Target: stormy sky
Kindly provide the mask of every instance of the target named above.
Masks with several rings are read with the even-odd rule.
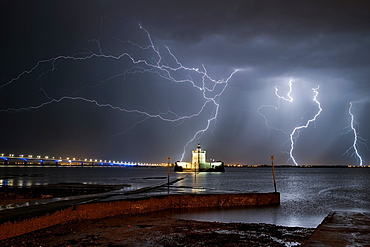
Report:
[[[173,161],[181,159],[190,160],[190,152],[199,142],[207,152],[207,156],[227,163],[262,164],[270,162],[270,155],[274,155],[277,164],[292,164],[290,150],[298,164],[359,164],[360,160],[354,153],[353,145],[356,135],[358,140],[356,148],[365,165],[369,164],[370,84],[370,4],[367,0],[357,1],[328,0],[324,1],[78,1],[2,1],[1,6],[0,110],[1,128],[0,152],[5,153],[42,155],[144,162],[166,162],[169,155]],[[356,132],[352,131],[349,110],[351,101]],[[307,125],[292,134],[294,149],[290,137],[296,127]],[[275,92],[280,96],[293,101],[279,99]],[[316,121],[307,122],[316,116]]]

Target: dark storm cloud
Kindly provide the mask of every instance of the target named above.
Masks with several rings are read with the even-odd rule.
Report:
[[[166,55],[166,45],[182,64],[191,68],[206,68],[209,74],[217,79],[223,79],[235,69],[242,69],[233,77],[220,100],[219,116],[212,128],[188,147],[187,154],[199,140],[213,157],[221,159],[228,163],[265,163],[273,152],[278,162],[285,163],[289,156],[289,136],[284,133],[267,129],[263,118],[256,110],[263,104],[276,106],[277,100],[273,86],[278,85],[281,94],[287,94],[289,80],[294,79],[292,96],[296,99],[291,105],[282,101],[280,110],[266,109],[268,123],[287,132],[316,114],[317,106],[312,100],[313,94],[312,88],[320,85],[319,96],[323,111],[316,123],[300,133],[297,143],[297,160],[302,163],[356,163],[356,157],[341,156],[354,141],[350,132],[344,135],[349,125],[348,102],[354,102],[359,135],[370,138],[368,113],[370,89],[369,77],[370,53],[370,5],[367,1],[170,1],[6,1],[1,4],[1,29],[2,34],[1,81],[2,85],[35,66],[38,61],[62,55],[73,55],[94,53],[116,55],[127,52],[141,59],[153,60],[156,54],[148,50],[141,51],[127,40],[146,47],[149,43],[148,38],[139,25],[148,30],[157,48]],[[179,158],[184,145],[199,129],[203,128],[212,112],[211,108],[206,108],[206,115],[174,124],[132,113],[128,114],[101,108],[85,102],[62,102],[42,109],[16,113],[1,112],[3,123],[1,135],[4,141],[0,148],[0,152],[41,152],[59,155],[94,155],[104,158],[161,161],[170,155]],[[0,90],[0,102],[1,110],[42,104],[51,97],[81,96],[129,109],[137,109],[168,116],[193,114],[204,102],[201,92],[185,84],[176,84],[163,79],[156,72],[119,75],[133,65],[127,60],[92,59],[82,62],[59,60],[51,72],[51,63],[43,63],[34,70]],[[368,163],[370,151],[364,146],[359,147]],[[167,64],[174,65],[174,59],[168,54],[164,57]],[[192,73],[193,79],[202,80]]]
[[[199,4],[184,3],[175,6],[181,11],[171,11],[161,5],[153,10],[159,12],[162,20],[158,23],[148,21],[148,26],[162,38],[196,45],[196,54],[200,53],[207,62],[216,58],[217,63],[234,64],[241,66],[250,63],[261,66],[272,65],[272,70],[279,70],[288,66],[320,69],[325,68],[346,69],[360,66],[369,62],[369,55],[364,51],[369,43],[369,29],[368,25],[370,21],[369,4],[364,1],[353,2],[341,1],[279,1],[235,1],[228,3],[221,1],[210,2],[206,1]],[[145,23],[145,13],[142,17]]]
[[[208,35],[218,34],[228,36],[231,40],[240,41],[258,35],[267,35],[272,36],[301,38],[314,34],[332,32],[352,32],[368,30],[369,14],[369,4],[365,1],[276,1],[234,1],[230,2],[222,1],[160,1],[156,3],[145,4],[141,1],[133,3],[137,12],[131,12],[152,28],[156,28],[157,34],[168,38],[180,40],[199,40]]]

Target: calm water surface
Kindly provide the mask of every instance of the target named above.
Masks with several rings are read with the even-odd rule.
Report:
[[[131,186],[128,189],[132,190],[159,183],[163,183],[163,181],[167,181],[167,168],[161,167],[79,167],[73,167],[67,166],[57,167],[53,166],[47,167],[33,166],[35,167],[23,166],[0,166],[0,186],[4,185],[15,186],[48,185],[46,184],[69,183],[102,184],[127,184]],[[173,173],[171,177],[176,177],[182,175]]]
[[[276,167],[277,188],[281,195],[281,206],[261,207],[225,210],[190,211],[176,216],[187,219],[195,219],[207,221],[232,222],[263,223],[268,223],[289,226],[315,227],[332,211],[340,210],[361,211],[370,211],[370,195],[369,191],[370,181],[370,168],[309,168],[287,167]],[[181,183],[193,183],[200,187],[213,188],[222,188],[228,190],[270,192],[274,190],[271,172],[271,168],[265,167],[257,168],[228,168],[224,174],[198,174],[196,180],[192,177],[191,181],[185,180]]]
[[[316,227],[329,212],[337,210],[370,211],[370,195],[368,191],[370,184],[370,168],[312,168],[276,167],[277,190],[281,193],[281,205],[270,207],[258,207],[217,210],[192,210],[175,215],[175,217],[208,221],[231,222],[264,223],[269,223],[288,226]],[[25,186],[39,184],[50,184],[70,182],[110,184],[130,184],[129,189],[135,189],[155,184],[165,183],[167,179],[167,168],[163,167],[31,167],[14,167],[0,166],[0,185]],[[256,168],[226,168],[226,173],[208,173],[190,174],[186,179],[182,180],[174,185],[185,187],[196,193],[205,189],[213,189],[229,191],[260,192],[272,192],[274,188],[272,179],[271,168],[264,167]],[[171,179],[183,176],[185,173],[171,173]]]

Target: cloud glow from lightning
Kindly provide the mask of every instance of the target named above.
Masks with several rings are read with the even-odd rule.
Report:
[[[351,157],[354,155],[356,155],[357,159],[359,162],[359,166],[363,166],[363,158],[362,158],[358,149],[358,143],[362,141],[366,141],[359,136],[355,127],[356,123],[357,124],[354,118],[353,109],[353,102],[350,102],[350,106],[349,107],[348,112],[351,118],[350,123],[349,130],[345,133],[344,134],[351,132],[353,132],[354,138],[352,146],[348,148],[344,154],[342,155],[348,154],[353,148],[353,154],[352,152]],[[365,146],[367,145],[365,144],[364,144]]]
[[[67,95],[57,98],[50,97],[44,89],[40,88],[48,99],[38,105],[15,108],[0,109],[0,112],[19,112],[35,110],[48,105],[62,102],[68,100],[81,101],[93,104],[99,107],[108,108],[121,112],[138,114],[144,117],[144,120],[138,121],[124,132],[149,119],[155,118],[166,122],[181,123],[182,121],[206,114],[205,109],[210,106],[212,107],[211,113],[208,117],[204,126],[200,129],[195,131],[191,138],[185,144],[181,158],[181,161],[184,157],[186,148],[195,140],[208,130],[213,122],[217,119],[219,111],[219,100],[226,89],[233,75],[240,70],[236,69],[226,76],[226,79],[216,80],[208,74],[205,65],[200,68],[187,67],[182,64],[170,49],[166,46],[166,56],[170,58],[170,63],[164,60],[164,56],[154,44],[148,31],[140,25],[140,29],[145,32],[149,42],[149,46],[141,46],[132,42],[127,42],[141,50],[148,52],[154,52],[155,56],[149,60],[142,58],[138,59],[126,52],[117,55],[103,54],[100,42],[100,38],[92,41],[97,44],[99,53],[80,53],[76,55],[68,56],[62,55],[47,59],[38,61],[31,69],[24,71],[14,78],[0,85],[0,90],[15,83],[23,77],[33,73],[43,65],[50,65],[49,69],[41,73],[38,77],[39,79],[45,75],[57,69],[58,63],[62,61],[79,61],[95,59],[100,59],[119,60],[123,58],[128,58],[132,65],[132,67],[119,74],[111,76],[100,83],[105,82],[117,77],[138,73],[153,73],[164,79],[177,84],[184,83],[191,85],[195,89],[201,92],[203,103],[196,111],[191,114],[181,116],[171,111],[164,113],[152,113],[138,109],[129,109],[103,102],[99,102],[95,99],[78,96],[71,96]],[[201,80],[194,80],[189,74],[196,74]],[[179,75],[183,75],[181,79]]]

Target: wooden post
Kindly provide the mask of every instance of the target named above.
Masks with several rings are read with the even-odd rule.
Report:
[[[272,172],[274,185],[274,189],[275,193],[277,192],[276,181],[276,179],[274,167],[274,163],[273,159],[274,161],[274,156],[272,156],[274,155],[270,156],[272,165]]]
[[[169,191],[170,177],[170,163],[171,157],[168,157],[168,193]]]

